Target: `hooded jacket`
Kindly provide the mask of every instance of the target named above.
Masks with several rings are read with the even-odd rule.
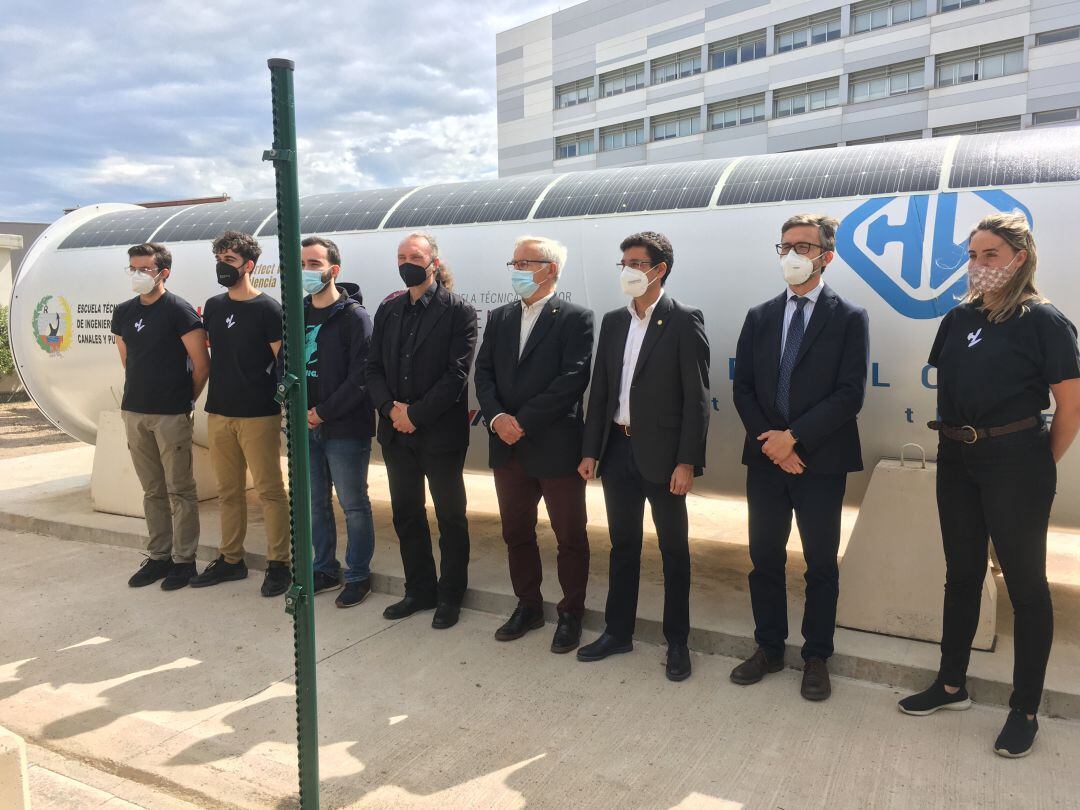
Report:
[[[372,320],[362,303],[362,297],[358,285],[347,282],[335,282],[342,295],[330,308],[330,312],[316,338],[319,360],[318,387],[320,404],[316,408],[316,412],[323,421],[322,432],[325,439],[356,438],[371,438],[375,432],[375,416],[365,381],[365,370],[371,341]],[[305,315],[311,304],[311,295],[304,298]]]

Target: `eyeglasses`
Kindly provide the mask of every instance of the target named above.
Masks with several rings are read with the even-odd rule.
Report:
[[[134,276],[138,274],[141,274],[153,277],[159,274],[161,272],[156,268],[139,268],[128,266],[124,268],[128,276]]]
[[[528,265],[534,263],[544,265],[551,264],[550,260],[526,260],[511,260],[506,263],[507,269],[524,270],[528,269]]]
[[[775,245],[776,250],[779,255],[784,256],[793,248],[798,255],[807,255],[813,247],[823,249],[822,245],[816,243],[802,242],[798,242],[793,244],[787,243],[779,243]]]
[[[648,261],[642,260],[632,260],[630,261],[620,261],[616,263],[616,267],[620,269],[627,268],[644,272],[650,269],[656,265]]]

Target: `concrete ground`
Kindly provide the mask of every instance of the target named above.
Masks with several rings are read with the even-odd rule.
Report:
[[[991,705],[927,718],[908,718],[894,709],[901,691],[838,676],[831,701],[814,705],[798,697],[798,672],[786,670],[753,687],[737,687],[726,680],[733,658],[693,653],[694,676],[680,685],[664,680],[661,647],[638,642],[633,653],[591,665],[548,652],[552,624],[516,642],[501,644],[491,638],[502,617],[468,609],[451,631],[433,631],[426,613],[395,623],[380,618],[392,596],[375,592],[364,605],[345,611],[335,609],[331,594],[316,598],[323,807],[334,808],[611,808],[840,808],[1075,807],[1080,799],[1080,722],[1045,717],[1033,756],[1017,762],[995,757],[990,748],[1007,712]],[[259,577],[202,590],[127,589],[125,580],[141,558],[134,550],[0,530],[5,606],[0,646],[0,722],[30,742],[35,807],[287,808],[296,804],[291,624],[279,601],[258,597]]]

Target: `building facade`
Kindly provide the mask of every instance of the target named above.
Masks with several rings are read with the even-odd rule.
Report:
[[[1080,124],[1080,2],[1076,0],[870,0],[840,5],[834,0],[666,0],[590,0],[497,35],[498,157],[500,176],[636,165],[1034,127]]]

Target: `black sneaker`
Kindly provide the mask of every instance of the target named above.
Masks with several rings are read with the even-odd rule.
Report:
[[[162,581],[161,586],[162,590],[170,591],[180,589],[188,585],[190,581],[196,574],[196,566],[194,562],[188,563],[173,563],[170,567],[167,575]]]
[[[163,578],[168,574],[172,564],[170,559],[158,560],[147,558],[141,564],[139,569],[128,581],[129,587],[143,587],[151,584]]]
[[[370,592],[370,581],[366,579],[361,581],[347,582],[335,601],[337,608],[346,608],[355,606],[360,604],[366,599]]]
[[[1012,709],[1009,714],[1004,726],[996,741],[994,749],[996,754],[1008,758],[1020,758],[1026,756],[1030,753],[1038,731],[1037,716],[1029,719],[1025,711],[1017,709]]]
[[[970,708],[971,702],[965,687],[960,687],[959,691],[954,694],[949,694],[940,681],[936,680],[930,687],[921,692],[902,699],[898,703],[899,710],[904,713],[916,716],[925,716],[942,709],[958,711]]]
[[[340,572],[334,575],[319,571],[314,571],[313,576],[314,594],[327,591],[336,590],[342,587],[342,581]]]
[[[248,570],[245,562],[241,560],[236,563],[228,563],[222,554],[217,559],[208,564],[202,573],[192,576],[188,584],[193,588],[206,587],[229,581],[236,581],[244,579],[248,576]]]
[[[289,589],[292,581],[290,569],[286,563],[279,561],[268,561],[263,582],[261,588],[261,594],[265,597],[273,597],[281,595]]]

